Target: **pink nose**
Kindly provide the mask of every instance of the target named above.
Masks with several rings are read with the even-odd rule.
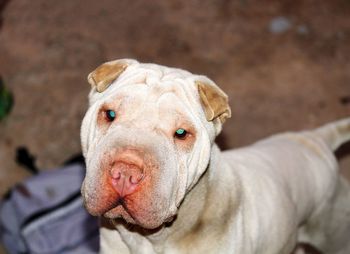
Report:
[[[143,168],[141,168],[137,165],[126,162],[116,162],[113,166],[110,171],[112,179],[112,184],[114,188],[118,193],[121,197],[123,197],[134,192],[135,192],[136,189],[138,185],[143,179],[144,175],[143,172]]]

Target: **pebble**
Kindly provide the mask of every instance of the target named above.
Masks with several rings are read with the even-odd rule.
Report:
[[[274,34],[280,34],[285,32],[290,29],[292,25],[290,20],[288,18],[281,16],[280,17],[276,17],[271,20],[269,26],[269,31]]]

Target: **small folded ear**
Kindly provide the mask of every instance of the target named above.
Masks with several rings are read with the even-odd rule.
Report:
[[[88,75],[88,82],[91,84],[92,88],[96,87],[96,91],[100,93],[106,90],[113,81],[117,79],[120,74],[127,68],[128,64],[124,61],[118,60],[114,60],[116,61],[112,61],[104,63],[98,67],[92,72]]]
[[[231,111],[230,107],[228,103],[228,96],[217,86],[208,82],[200,81],[195,81],[196,85],[197,85],[200,98],[205,114],[207,120],[212,121],[219,118],[221,125],[226,121],[226,119],[231,117]]]

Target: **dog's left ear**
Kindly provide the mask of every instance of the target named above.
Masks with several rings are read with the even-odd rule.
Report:
[[[226,119],[231,117],[231,111],[230,107],[228,103],[228,96],[216,85],[209,82],[201,81],[195,81],[197,86],[200,98],[205,114],[207,121],[214,121],[214,124],[218,119],[222,125],[226,120]]]
[[[98,67],[88,75],[88,82],[91,84],[92,88],[96,87],[96,91],[100,93],[104,91],[110,86],[113,81],[117,79],[120,74],[127,68],[128,64],[126,61],[118,60],[114,60],[116,61],[112,61],[104,63]]]

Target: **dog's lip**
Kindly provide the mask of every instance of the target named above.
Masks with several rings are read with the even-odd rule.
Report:
[[[150,221],[143,221],[145,222],[140,221],[129,212],[122,206],[121,205],[119,206],[114,208],[110,210],[103,215],[105,218],[112,219],[121,219],[125,221],[126,223],[138,226],[144,229],[149,230],[153,230],[157,229],[163,225],[165,222],[169,224],[173,221],[173,217],[172,219],[168,221],[164,221],[163,223],[155,224],[157,223],[150,224],[149,225]]]
[[[109,211],[114,209],[115,207],[115,205],[113,204],[107,205],[109,206],[99,207],[95,207],[97,206],[92,207],[90,206],[85,202],[84,206],[91,215],[96,216],[102,216]]]
[[[107,211],[102,215],[107,218],[112,219],[122,218],[129,223],[136,224],[137,224],[137,222],[130,213],[126,210],[124,206],[120,204],[118,204],[118,205]]]

